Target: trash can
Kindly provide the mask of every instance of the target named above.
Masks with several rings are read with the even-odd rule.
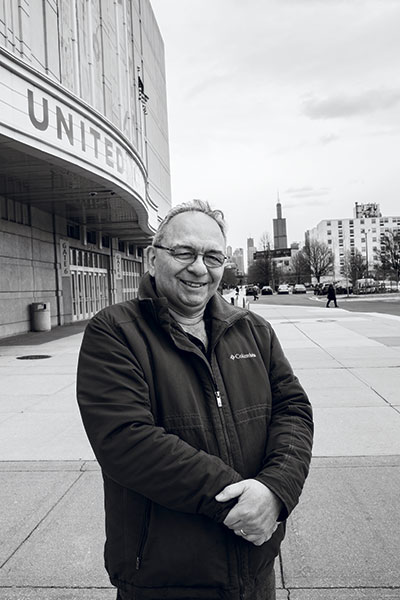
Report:
[[[31,303],[31,323],[32,331],[47,331],[51,330],[50,307],[50,303]]]

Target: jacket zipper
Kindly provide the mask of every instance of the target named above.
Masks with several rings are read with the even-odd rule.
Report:
[[[136,561],[136,570],[139,570],[141,565],[145,543],[147,539],[147,537],[149,526],[149,522],[150,502],[147,502],[144,513],[141,533],[138,546]]]
[[[231,450],[229,439],[229,437],[226,426],[225,419],[223,411],[223,404],[220,391],[216,388],[214,392],[215,395],[218,412],[221,425],[227,453],[228,459],[230,466],[234,466],[233,456]],[[214,385],[216,385],[215,382],[214,380]]]

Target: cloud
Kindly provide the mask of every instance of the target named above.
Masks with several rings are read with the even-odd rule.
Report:
[[[328,199],[323,197],[329,196],[330,188],[327,187],[315,188],[311,186],[304,186],[302,187],[285,189],[285,200],[283,201],[285,208],[299,207],[299,200],[301,200],[301,206],[312,206],[323,205],[327,203]]]
[[[351,96],[343,95],[338,95],[320,99],[311,96],[303,100],[302,105],[302,113],[312,119],[324,119],[348,117],[375,112],[392,108],[400,103],[400,89],[384,90],[375,90],[371,89],[359,94]]]
[[[328,134],[324,135],[319,138],[319,142],[323,145],[326,145],[336,141],[340,139],[338,135],[334,134]]]

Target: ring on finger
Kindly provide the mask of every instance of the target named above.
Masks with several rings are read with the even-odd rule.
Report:
[[[245,537],[248,535],[243,529],[240,529],[240,534]]]

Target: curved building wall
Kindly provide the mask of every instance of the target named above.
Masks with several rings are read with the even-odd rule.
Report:
[[[171,204],[165,74],[163,43],[149,0],[22,0],[18,2],[0,2],[0,337],[29,330],[31,326],[29,306],[33,302],[46,302],[51,306],[51,326],[88,318],[106,304],[135,296],[143,269],[143,251]]]

